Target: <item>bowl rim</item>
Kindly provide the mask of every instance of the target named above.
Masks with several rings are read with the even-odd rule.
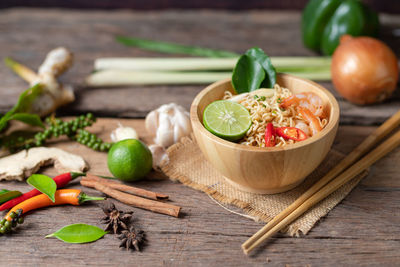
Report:
[[[334,96],[324,87],[310,80],[283,73],[277,73],[283,79],[287,78],[299,80],[308,83],[322,91],[328,98],[331,105],[333,115],[323,130],[316,135],[301,142],[281,147],[271,147],[267,148],[263,147],[248,146],[225,140],[212,134],[204,127],[199,118],[197,111],[200,100],[210,91],[220,85],[231,81],[231,78],[227,78],[213,83],[209,85],[198,93],[192,102],[190,110],[190,119],[193,127],[193,131],[198,130],[205,136],[223,146],[227,146],[232,148],[239,149],[244,151],[263,152],[281,151],[292,150],[314,143],[326,136],[338,125],[340,114],[339,104]]]

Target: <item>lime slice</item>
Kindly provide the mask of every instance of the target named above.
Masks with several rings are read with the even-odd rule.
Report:
[[[244,137],[246,133],[252,124],[249,112],[244,106],[235,102],[224,100],[220,100],[213,102],[207,106],[203,114],[203,123],[206,129],[215,135],[220,137],[226,140],[232,141],[236,141]]]

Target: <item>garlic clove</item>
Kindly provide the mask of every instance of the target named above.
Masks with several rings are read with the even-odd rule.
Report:
[[[169,158],[165,150],[162,146],[154,144],[152,145],[150,145],[149,148],[152,154],[153,162],[153,169],[158,170],[156,171],[161,171],[160,168],[161,164],[168,162]]]
[[[174,138],[173,136],[174,142],[174,143],[178,142],[180,139],[180,138],[184,136],[184,133],[181,127],[179,126],[181,125],[176,124],[175,123],[173,132]]]
[[[153,110],[146,116],[145,121],[145,127],[148,132],[149,133],[154,136],[156,133],[158,127],[159,121],[158,119],[159,113],[157,110]]]
[[[177,112],[175,118],[176,123],[181,127],[184,134],[187,135],[192,131],[191,125],[189,117],[189,113],[185,114],[187,112]]]
[[[111,140],[114,142],[116,142],[127,139],[138,139],[139,137],[136,131],[136,130],[131,127],[124,127],[123,125],[119,124],[119,125],[111,134]]]

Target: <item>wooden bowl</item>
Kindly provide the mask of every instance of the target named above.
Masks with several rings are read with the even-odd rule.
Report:
[[[241,190],[254,193],[271,194],[282,192],[292,189],[299,184],[322,162],[329,151],[336,135],[339,119],[339,106],[333,95],[323,87],[311,81],[286,74],[278,74],[277,83],[281,86],[289,89],[294,93],[310,91],[320,96],[324,103],[329,121],[323,130],[316,135],[304,141],[283,147],[264,148],[247,146],[224,140],[210,133],[202,124],[203,112],[207,105],[216,100],[221,99],[227,90],[233,92],[230,79],[215,82],[204,89],[195,97],[190,110],[190,116],[195,138],[206,159],[225,177],[227,181]]]

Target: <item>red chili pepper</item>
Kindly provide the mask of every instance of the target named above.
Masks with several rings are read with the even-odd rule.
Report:
[[[277,135],[286,139],[289,139],[297,141],[302,141],[306,139],[307,139],[307,135],[302,130],[295,127],[280,127],[275,129]]]
[[[29,191],[18,197],[13,199],[6,202],[0,206],[0,211],[12,208],[16,205],[26,200],[42,193],[36,189],[32,189],[34,190]],[[57,183],[57,188],[61,188],[65,186],[72,180],[80,176],[85,176],[85,174],[83,173],[69,172],[57,176],[52,179]]]
[[[276,143],[275,142],[276,135],[274,127],[272,123],[268,123],[266,126],[265,135],[265,143],[266,147],[271,147],[275,146]]]

